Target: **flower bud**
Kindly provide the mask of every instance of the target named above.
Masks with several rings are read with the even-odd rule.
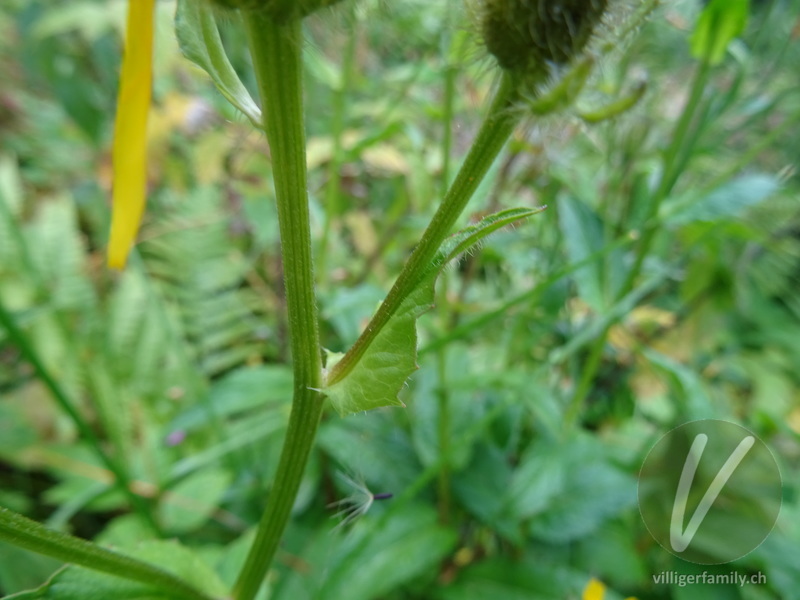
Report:
[[[609,0],[483,0],[481,7],[481,26],[483,38],[488,49],[503,69],[516,72],[544,72],[549,64],[563,65],[582,52],[602,18]]]

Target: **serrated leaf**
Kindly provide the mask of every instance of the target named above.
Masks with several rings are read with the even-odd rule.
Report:
[[[407,379],[417,368],[416,359],[417,343],[416,320],[433,306],[435,280],[445,265],[495,231],[518,220],[526,218],[544,209],[515,208],[502,211],[489,216],[477,223],[458,232],[444,242],[428,270],[422,274],[417,283],[355,365],[342,379],[324,387],[323,391],[341,416],[386,406],[403,406],[397,395]]]
[[[611,463],[606,449],[589,435],[577,435],[559,441],[541,440],[530,446],[522,456],[509,481],[503,498],[505,506],[497,513],[506,518],[527,522],[527,530],[536,538],[547,543],[558,544],[574,541],[591,533],[608,520],[636,503],[636,481]]]
[[[507,457],[500,448],[493,445],[483,444],[476,448],[473,459],[465,470],[453,474],[453,490],[455,497],[464,508],[483,522],[491,527],[501,536],[521,546],[524,542],[523,533],[516,516],[507,509],[506,497],[513,478],[513,470]]]
[[[75,566],[67,566],[52,577],[43,585],[36,589],[23,592],[7,597],[7,600],[110,600],[171,600],[176,595],[144,584]],[[130,556],[158,566],[167,571],[187,581],[211,597],[224,597],[228,592],[216,574],[206,563],[190,550],[173,541],[150,541],[127,553]]]
[[[256,127],[261,128],[261,110],[237,75],[225,52],[213,14],[213,11],[209,4],[192,0],[179,0],[176,14],[175,27],[177,37],[181,50],[186,57],[207,72],[218,89],[229,102],[246,116]]]

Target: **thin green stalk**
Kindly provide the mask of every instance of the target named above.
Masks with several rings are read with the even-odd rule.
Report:
[[[55,558],[62,561],[141,583],[170,592],[170,596],[190,600],[211,600],[208,596],[181,579],[159,568],[144,562],[104,548],[88,541],[49,529],[36,522],[0,506],[0,540],[37,553]]]
[[[444,99],[443,106],[444,110],[443,119],[444,127],[442,145],[442,174],[441,179],[443,192],[446,192],[450,177],[450,168],[452,144],[452,132],[454,108],[456,75],[459,71],[455,65],[448,64],[445,70],[445,80]]]
[[[429,268],[441,244],[451,231],[457,220],[512,132],[517,122],[517,116],[509,109],[516,96],[517,87],[511,76],[504,74],[487,116],[453,184],[386,298],[362,334],[353,346],[331,371],[328,383],[333,384],[342,379],[353,369],[372,342],[416,284],[421,274]]]
[[[140,496],[133,492],[130,479],[125,469],[107,454],[102,447],[100,441],[92,429],[76,408],[76,404],[51,374],[28,341],[23,331],[18,327],[12,314],[0,302],[0,323],[7,331],[9,336],[25,358],[33,367],[38,377],[50,392],[58,405],[68,416],[73,422],[82,438],[87,441],[103,464],[114,476],[116,483],[128,499],[131,505],[144,520],[156,535],[161,536],[161,530],[146,502]]]
[[[439,517],[441,524],[448,524],[450,520],[451,498],[450,469],[450,399],[447,384],[447,359],[446,352],[443,348],[437,355],[438,386],[437,390],[438,408],[438,430],[440,467],[437,480]]]
[[[335,219],[339,219],[342,213],[340,181],[343,156],[343,135],[345,127],[348,91],[350,90],[355,60],[355,53],[358,37],[356,28],[348,36],[343,56],[338,88],[334,92],[332,102],[331,135],[333,145],[331,158],[328,167],[328,179],[326,187],[326,206],[323,230],[318,257],[319,269],[320,274],[325,277],[327,270],[325,266],[328,249],[331,228]],[[351,11],[352,19],[356,18],[355,11]]]
[[[603,329],[591,345],[586,360],[581,366],[581,374],[576,387],[569,404],[566,409],[564,422],[568,431],[580,415],[581,409],[590,391],[600,367],[605,346],[611,324]]]
[[[452,31],[455,12],[452,0],[448,0],[445,9],[445,20],[443,30],[443,55],[446,63],[444,75],[443,121],[444,127],[442,142],[442,170],[441,174],[442,194],[446,193],[450,178],[450,158],[452,147],[452,131],[455,95],[455,85],[458,67],[449,60],[452,48]]]
[[[664,155],[661,179],[658,187],[650,199],[644,221],[644,229],[635,251],[634,262],[616,296],[617,301],[632,290],[642,269],[644,261],[648,255],[660,226],[657,216],[664,200],[669,196],[683,171],[691,151],[692,143],[687,148],[687,139],[696,116],[710,74],[710,65],[705,60],[698,65],[692,85],[689,98],[680,117],[671,141]],[[609,323],[599,334],[590,349],[588,357],[582,368],[581,375],[570,400],[567,410],[566,426],[570,427],[577,418],[594,381],[599,369],[609,329],[613,323]]]
[[[447,381],[447,357],[446,348],[442,347],[437,353],[436,360],[438,375],[438,426],[439,452],[442,462],[437,481],[439,518],[441,523],[446,524],[450,522],[451,493],[450,476],[450,399]],[[454,13],[452,0],[448,0],[445,9],[445,21],[443,29],[443,53],[446,63],[444,75],[443,120],[441,186],[443,196],[445,195],[450,181],[450,158],[452,147],[452,132],[455,95],[455,84],[457,72],[456,66],[450,62],[452,20]],[[442,309],[440,315],[443,327],[447,327],[452,312],[447,301],[447,279],[442,277],[441,288],[439,292]]]
[[[277,204],[294,376],[294,395],[288,427],[272,489],[254,541],[234,588],[234,597],[238,600],[252,600],[258,592],[272,561],[289,518],[318,427],[322,411],[321,380],[321,360],[314,283],[307,189],[304,121],[302,95],[302,33],[300,20],[277,23],[261,11],[252,11],[243,16],[263,108],[264,128],[270,147],[273,163],[273,174]]]
[[[664,200],[669,196],[681,174],[682,169],[677,168],[681,153],[688,150],[685,146],[686,139],[703,95],[710,71],[710,65],[705,60],[698,65],[689,98],[678,123],[671,143],[664,156],[662,174],[659,185],[650,201],[644,221],[644,230],[638,246],[634,264],[628,274],[618,296],[626,294],[632,287],[641,271],[642,266],[658,230],[658,224],[655,218]]]

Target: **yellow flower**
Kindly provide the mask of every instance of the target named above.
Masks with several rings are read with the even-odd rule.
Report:
[[[121,71],[112,156],[113,160],[113,194],[112,220],[108,254],[108,265],[113,268],[123,268],[135,239],[144,209],[146,194],[146,170],[147,121],[151,98],[152,86],[154,0],[129,0],[123,62]]]
[[[606,588],[604,584],[595,578],[591,578],[583,592],[582,596],[582,600],[604,600]],[[635,598],[631,597],[625,600],[636,600]]]
[[[606,588],[598,579],[591,578],[583,592],[582,600],[603,600]]]

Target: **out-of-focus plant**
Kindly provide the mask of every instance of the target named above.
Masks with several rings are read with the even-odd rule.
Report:
[[[294,369],[294,396],[289,424],[273,487],[257,535],[233,590],[236,599],[249,600],[256,596],[275,553],[296,497],[326,397],[342,415],[399,403],[398,392],[416,366],[416,318],[432,305],[434,281],[442,268],[495,230],[536,213],[535,209],[512,209],[497,213],[447,239],[454,225],[524,112],[518,108],[523,99],[536,98],[555,75],[562,82],[550,88],[552,107],[569,104],[574,79],[585,78],[586,68],[568,69],[583,53],[607,10],[606,1],[556,3],[541,11],[515,0],[492,0],[476,6],[485,45],[502,69],[501,79],[487,115],[453,184],[386,299],[351,350],[341,356],[328,355],[324,369],[319,339],[309,218],[302,75],[302,19],[330,2],[257,1],[219,1],[220,7],[235,10],[247,35],[262,106],[257,108],[231,66],[217,32],[215,8],[197,0],[180,0],[176,31],[186,54],[207,71],[223,93],[266,133],[272,158],[284,270],[289,331]],[[151,92],[153,52],[153,0],[130,2],[114,143],[114,213],[109,250],[109,265],[122,268],[143,214],[146,184],[146,134]],[[48,538],[33,527],[29,547],[62,558],[74,543],[68,538]],[[18,333],[10,314],[2,313],[9,331]],[[128,571],[118,559],[118,575],[125,577]],[[17,521],[9,518],[7,531],[14,533]],[[81,563],[92,568],[91,556]]]
[[[49,523],[62,525],[82,506],[117,490],[112,508],[133,507],[136,519],[118,527],[129,538],[155,538],[195,531],[208,517],[237,531],[245,528],[238,516],[216,508],[225,495],[259,525],[224,551],[231,556],[216,573],[184,546],[151,539],[127,555],[56,532],[5,509],[0,512],[0,540],[74,564],[25,597],[72,598],[91,593],[99,597],[264,598],[293,507],[308,501],[303,475],[321,470],[311,451],[318,437],[326,455],[346,463],[365,438],[420,458],[412,477],[405,461],[381,462],[389,477],[405,483],[401,493],[374,493],[356,476],[345,480],[356,492],[338,503],[352,535],[338,545],[340,565],[317,591],[299,575],[280,582],[282,597],[384,597],[420,565],[441,564],[436,598],[463,597],[464,590],[496,590],[510,582],[529,592],[603,598],[606,585],[561,565],[500,561],[503,549],[516,556],[524,554],[527,535],[536,538],[536,556],[551,556],[550,548],[571,548],[579,559],[614,554],[596,545],[606,542],[637,570],[642,562],[632,556],[633,534],[616,518],[630,503],[630,477],[617,467],[623,461],[583,432],[630,410],[625,365],[609,364],[608,344],[625,345],[671,375],[686,398],[698,387],[690,372],[649,348],[647,339],[671,324],[667,311],[637,312],[637,305],[667,282],[684,257],[663,266],[654,251],[660,234],[723,212],[726,201],[750,206],[777,190],[776,180],[752,175],[736,191],[675,195],[710,123],[734,103],[742,80],[734,77],[727,95],[711,98],[710,81],[745,26],[748,2],[710,2],[696,23],[690,46],[697,63],[688,97],[658,157],[638,156],[637,131],[623,140],[615,121],[645,99],[645,80],[597,73],[655,10],[656,1],[619,3],[614,0],[475,0],[469,4],[482,43],[499,75],[477,132],[460,140],[466,159],[450,183],[448,161],[454,140],[446,135],[442,150],[442,200],[374,316],[362,328],[347,320],[353,311],[327,319],[342,331],[353,332],[350,349],[339,354],[321,349],[318,281],[337,282],[341,276],[327,248],[344,212],[339,187],[346,184],[348,158],[391,133],[391,127],[366,135],[346,129],[345,116],[358,40],[353,34],[337,81],[332,66],[305,45],[339,11],[352,10],[346,26],[360,27],[364,19],[349,2],[273,0],[178,0],[175,30],[182,53],[208,74],[221,94],[268,141],[281,253],[276,279],[284,278],[285,296],[262,284],[260,267],[228,259],[237,255],[213,226],[207,237],[192,236],[196,215],[214,215],[240,200],[231,188],[223,197],[197,192],[173,223],[147,229],[141,251],[156,277],[145,272],[136,250],[115,289],[109,338],[108,370],[63,365],[41,354],[27,327],[38,315],[0,306],[0,317],[10,340],[91,447],[102,484],[69,499]],[[512,176],[537,178],[544,196],[557,201],[559,227],[541,227],[545,240],[560,228],[570,263],[481,316],[461,322],[478,262],[467,259],[455,310],[442,309],[440,336],[424,340],[420,353],[437,352],[437,371],[425,368],[411,382],[429,402],[409,407],[414,429],[408,442],[393,424],[347,418],[317,433],[327,399],[340,416],[397,405],[418,360],[417,319],[452,289],[434,288],[447,266],[485,242],[490,234],[541,211],[537,208],[502,208],[493,197],[488,214],[452,234],[468,203],[488,178],[502,187]],[[141,220],[147,183],[147,124],[151,103],[153,0],[130,0],[113,151],[114,185],[109,263],[124,265]],[[581,198],[592,163],[589,150],[565,171],[514,173],[514,160],[547,151],[516,132],[521,124],[550,123],[557,112],[570,114],[574,128],[589,128],[587,138],[619,150],[621,165],[603,186],[609,197],[601,214]],[[314,126],[318,98],[304,98],[305,67],[332,89],[333,113],[322,249],[326,273],[315,277],[312,228],[317,191],[306,170],[324,152],[306,137],[307,122]],[[458,342],[522,307],[504,352],[485,352],[486,364],[504,364],[484,408],[470,405],[471,368]],[[228,365],[254,360],[251,329],[262,331],[241,275],[286,315],[274,328],[288,334],[292,373],[276,365],[226,373]],[[280,455],[264,510],[247,445],[283,429],[285,408],[274,399],[293,395],[283,446],[265,446]],[[173,401],[201,399],[175,419],[163,441],[138,423],[155,417],[139,398],[166,393]],[[203,422],[215,445],[165,467],[165,454],[200,426]],[[567,301],[560,282],[572,279],[579,293],[568,303],[586,326],[561,339],[567,325],[556,315]],[[91,355],[95,348],[70,339],[70,314],[56,307],[56,325],[75,357]],[[437,476],[439,517],[409,502]],[[652,328],[638,340],[620,339],[620,320],[631,315]],[[457,70],[449,64],[442,120],[452,126]],[[21,234],[12,247],[35,274],[41,261]],[[82,384],[94,402],[91,415],[111,440],[104,444],[82,411]],[[612,563],[597,560],[597,576],[634,586]],[[392,242],[388,224],[364,268],[382,271],[381,244]],[[251,210],[268,238],[272,206],[261,201]],[[244,32],[250,58],[234,54],[222,41]],[[263,423],[235,419],[253,408],[252,397],[267,407]],[[547,357],[530,348],[530,335],[545,326]],[[468,45],[456,35],[442,44],[450,61]],[[33,296],[47,299],[52,284],[43,276],[29,285]],[[379,564],[386,546],[409,558],[407,564]],[[0,222],[19,234],[17,205],[0,202],[11,209]],[[444,526],[460,511],[475,517],[458,532]],[[308,543],[311,563],[333,543],[327,538]],[[566,400],[541,391],[546,369]],[[180,385],[161,387],[160,368],[179,373]],[[294,554],[300,534],[284,557],[301,574],[308,570]],[[355,519],[371,509],[379,513],[370,532]],[[184,305],[185,333],[176,322],[171,298]],[[531,416],[510,397],[535,395]],[[515,366],[516,358],[540,362],[536,374]],[[199,346],[198,357],[186,355],[183,333]],[[144,448],[160,445],[159,452],[132,452],[134,438]],[[509,158],[493,173],[496,158],[509,145]],[[131,339],[142,339],[135,356],[127,356]],[[7,189],[4,164],[0,161],[0,193]],[[174,234],[175,246],[159,241],[165,230]],[[217,379],[209,391],[198,369]],[[358,106],[370,119],[383,108]],[[608,385],[615,390],[612,399],[597,398]],[[143,484],[140,473],[154,474],[155,484]],[[548,313],[543,325],[537,325],[535,311]],[[696,407],[687,399],[682,409],[689,416]],[[403,162],[391,153],[381,164]],[[487,270],[498,259],[490,247]],[[698,244],[712,236],[694,231]],[[529,445],[518,440],[534,429]],[[235,472],[238,492],[228,491]]]

